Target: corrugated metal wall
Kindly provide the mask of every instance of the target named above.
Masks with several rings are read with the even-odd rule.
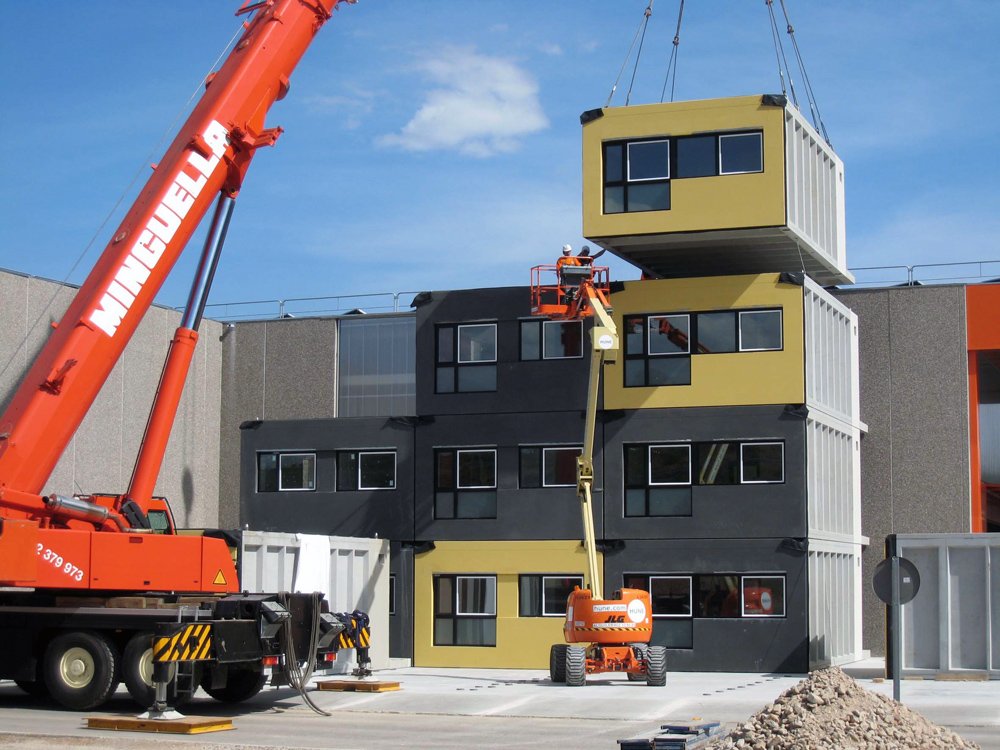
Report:
[[[785,110],[786,203],[787,225],[812,245],[813,249],[828,260],[831,265],[846,272],[844,173],[843,163],[794,107],[788,105]]]
[[[832,545],[825,551],[814,548],[821,545],[811,545],[808,556],[809,584],[810,653],[809,660],[811,665],[844,663],[856,659],[857,642],[855,622],[860,618],[860,601],[855,590],[858,569],[860,565],[859,555],[848,545],[843,545],[840,551],[836,551],[836,546]]]

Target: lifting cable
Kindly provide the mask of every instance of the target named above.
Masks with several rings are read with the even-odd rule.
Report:
[[[815,98],[802,56],[795,37],[793,28],[785,4],[785,0],[779,0],[786,23],[786,29],[792,44],[803,83],[804,82],[814,126],[821,132],[826,142],[830,145],[830,140],[820,113],[818,104]]]
[[[764,0],[768,10],[778,69],[779,77],[781,81],[781,90],[782,94],[787,96],[790,90],[792,102],[798,109],[798,103],[793,81],[791,77],[777,25],[777,21],[774,14],[773,5],[773,0]],[[786,71],[788,74],[788,88],[786,88],[785,75]]]
[[[667,83],[669,79],[671,86],[671,92],[670,101],[674,102],[674,97],[676,77],[676,67],[679,48],[681,26],[684,9],[684,0],[680,0],[678,17],[676,29],[672,44],[672,50],[667,69],[660,101],[662,103],[664,100]]]
[[[635,78],[636,72],[641,54],[642,46],[648,21],[652,13],[654,0],[650,0],[644,12],[643,19],[638,28],[626,55],[618,75],[613,85],[605,104],[605,109],[609,106],[616,91],[623,72],[635,46],[637,41],[639,41],[639,50],[638,50],[630,84],[626,97],[625,105],[628,106]]]

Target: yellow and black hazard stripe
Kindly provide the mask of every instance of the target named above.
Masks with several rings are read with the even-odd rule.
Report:
[[[160,662],[198,661],[209,659],[212,645],[212,629],[210,624],[204,623],[198,624],[188,624],[171,636],[158,636],[153,638],[153,661]]]
[[[601,624],[591,627],[575,626],[571,629],[575,632],[604,632],[627,633],[640,633],[651,632],[652,628],[619,627],[612,625]]]
[[[367,627],[357,627],[357,622],[352,620],[352,627],[341,632],[338,637],[339,644],[339,648],[368,648],[370,645],[370,629]]]

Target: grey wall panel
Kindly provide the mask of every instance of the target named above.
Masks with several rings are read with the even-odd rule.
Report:
[[[696,619],[690,620],[693,630],[692,649],[668,649],[667,661],[670,669],[680,671],[805,672],[808,668],[807,589],[806,554],[789,548],[781,539],[672,539],[668,541],[656,540],[626,540],[623,550],[605,554],[605,588],[607,594],[621,586],[625,573],[645,573],[652,574],[771,573],[785,575],[785,617]],[[655,618],[652,643],[662,643],[667,620]]]
[[[603,504],[605,533],[608,538],[633,539],[784,537],[806,537],[804,419],[788,413],[780,406],[741,407],[651,409],[605,413],[604,438],[605,495]],[[623,444],[641,443],[771,439],[784,441],[784,482],[780,484],[698,486],[692,487],[692,515],[688,517],[624,517]]]
[[[869,586],[876,566],[884,557],[884,539],[890,533],[963,532],[970,528],[967,344],[965,325],[965,290],[961,285],[836,291],[835,295],[859,316],[861,419],[869,426],[861,445],[862,531],[872,542],[863,554],[863,647],[878,655],[885,654],[884,607]]]
[[[463,416],[438,416],[432,422],[420,424],[416,429],[415,538],[421,540],[497,540],[582,539],[583,529],[579,503],[574,487],[558,487],[535,489],[519,489],[519,445],[581,445],[584,426],[581,411],[508,414],[487,414]],[[497,519],[456,519],[434,520],[434,452],[436,448],[460,448],[465,447],[497,448]],[[601,506],[603,475],[599,447],[595,452],[595,525],[598,538],[604,536]],[[598,426],[596,445],[602,444],[601,430]]]
[[[417,362],[416,401],[418,414],[429,415],[558,411],[565,409],[581,409],[585,406],[589,357],[520,362],[520,320],[530,316],[530,296],[528,287],[500,288],[431,293],[431,300],[417,307]],[[437,324],[471,322],[474,321],[497,321],[497,391],[484,393],[435,394],[435,328]],[[588,351],[588,324],[583,330],[583,353]]]
[[[316,419],[336,416],[336,342],[337,320],[317,318],[300,320],[288,319],[267,322],[263,410],[263,419]]]
[[[253,530],[295,532],[330,535],[385,538],[395,540],[413,539],[413,427],[406,422],[379,418],[357,418],[353,419],[281,421],[267,422],[242,430],[241,484],[242,488],[241,522]],[[336,492],[336,450],[365,449],[394,449],[397,453],[396,488],[392,490]],[[262,451],[315,452],[317,456],[317,490],[303,492],[256,492],[256,454]]]

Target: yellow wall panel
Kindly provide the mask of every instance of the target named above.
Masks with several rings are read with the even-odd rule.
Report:
[[[434,550],[416,555],[414,574],[414,666],[426,667],[548,668],[549,649],[552,644],[563,642],[561,617],[518,617],[518,575],[523,574],[586,574],[586,557],[579,541],[478,541],[474,542],[437,542]],[[433,579],[435,574],[470,574],[497,575],[497,642],[495,647],[463,646],[433,646]]]
[[[591,239],[635,235],[779,226],[786,225],[784,159],[784,108],[762,105],[759,95],[723,99],[634,106],[604,109],[604,116],[583,126],[583,235]],[[606,141],[661,136],[680,136],[700,133],[763,129],[764,171],[760,173],[671,180],[671,210],[603,215],[603,196],[602,143]]]
[[[781,307],[783,323],[783,350],[776,351],[691,355],[691,385],[624,388],[624,348],[616,363],[604,367],[604,409],[617,409],[711,406],[730,406],[797,403],[805,402],[802,286],[780,283],[778,273],[722,277],[709,277],[625,282],[624,289],[612,295],[615,322],[622,334],[624,316],[645,313],[678,313]]]

